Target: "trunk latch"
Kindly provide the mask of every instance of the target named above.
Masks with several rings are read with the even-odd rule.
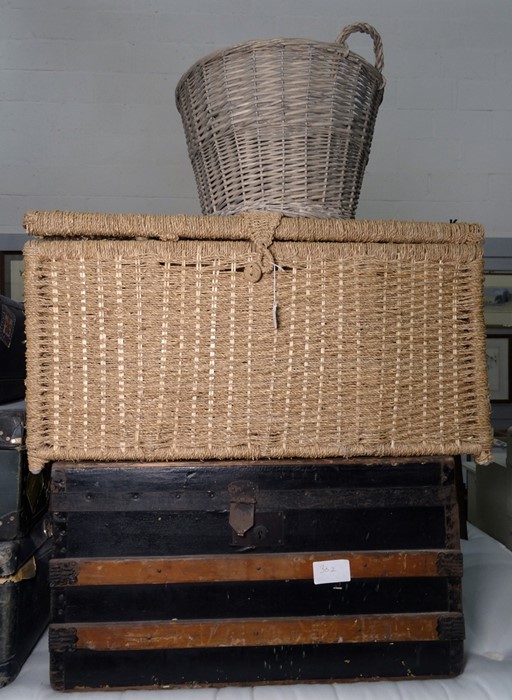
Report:
[[[238,536],[242,537],[254,526],[257,489],[256,485],[249,481],[240,480],[230,483],[228,487],[228,491],[230,496],[230,507],[229,524]]]

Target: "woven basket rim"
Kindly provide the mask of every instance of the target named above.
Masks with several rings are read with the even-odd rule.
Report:
[[[379,89],[383,90],[386,82],[381,71],[364,57],[351,50],[341,43],[293,37],[279,37],[266,40],[249,40],[213,51],[198,59],[187,69],[178,82],[175,90],[176,102],[179,103],[179,94],[182,86],[193,73],[209,63],[218,61],[228,56],[245,51],[249,52],[264,51],[271,49],[302,49],[312,47],[335,54],[339,54],[348,61],[363,65],[372,74],[374,79],[381,83]]]
[[[35,237],[69,239],[156,239],[164,241],[195,240],[224,241],[250,241],[255,230],[263,229],[271,232],[273,241],[306,242],[326,242],[437,243],[457,243],[482,244],[484,237],[484,226],[476,222],[438,222],[395,220],[331,219],[292,217],[274,213],[257,211],[231,215],[174,215],[130,214],[64,211],[32,211],[25,212],[23,225],[28,234]]]

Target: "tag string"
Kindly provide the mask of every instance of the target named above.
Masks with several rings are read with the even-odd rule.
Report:
[[[273,321],[274,329],[278,330],[278,314],[277,291],[277,278],[276,274],[277,270],[284,272],[284,268],[281,267],[275,263],[273,263],[273,313]]]

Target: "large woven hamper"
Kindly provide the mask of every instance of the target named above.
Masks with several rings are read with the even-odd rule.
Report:
[[[143,216],[34,212],[26,214],[25,226],[30,233],[48,238],[28,242],[25,247],[27,358],[27,445],[31,470],[37,473],[48,460],[156,460],[453,454],[472,453],[481,463],[490,459],[491,441],[482,300],[482,229],[477,225],[284,218],[276,214],[245,214],[231,217]]]
[[[182,120],[203,214],[231,214],[254,210],[278,211],[293,216],[354,218],[364,173],[369,156],[376,117],[384,91],[382,42],[379,34],[371,25],[359,23],[345,27],[334,43],[287,38],[243,43],[209,55],[194,64],[181,78],[176,88],[176,104]],[[375,52],[375,66],[348,49],[347,39],[354,32],[367,33],[373,38]]]

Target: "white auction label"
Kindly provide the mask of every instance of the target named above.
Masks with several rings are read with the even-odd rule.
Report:
[[[313,562],[313,578],[315,584],[321,584],[347,582],[351,580],[350,569],[350,564],[349,560],[343,559],[338,560],[330,560]]]

